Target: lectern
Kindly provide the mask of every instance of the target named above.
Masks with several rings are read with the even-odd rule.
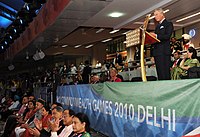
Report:
[[[144,61],[144,45],[148,45],[147,44],[149,45],[157,42],[161,42],[159,40],[146,31],[146,29],[148,25],[149,19],[151,14],[148,14],[145,19],[143,26],[140,28],[142,33],[141,44],[141,50],[140,50],[141,52],[140,57],[141,69],[141,73],[143,82],[147,81],[145,68]]]

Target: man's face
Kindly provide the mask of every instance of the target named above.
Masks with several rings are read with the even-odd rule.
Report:
[[[36,107],[38,110],[42,108],[44,105],[42,103],[38,102],[36,102]]]
[[[33,96],[29,96],[28,99],[30,101],[34,100],[35,97]]]
[[[164,15],[159,11],[155,11],[154,13],[155,19],[158,23],[159,22],[163,19],[164,19]]]
[[[68,125],[72,124],[72,120],[73,116],[70,116],[69,111],[70,110],[65,110],[63,114],[63,124],[67,126],[70,126]]]
[[[171,40],[173,43],[177,41],[176,40],[175,38],[171,38]]]
[[[176,60],[180,58],[179,54],[178,53],[174,53],[174,59]]]
[[[22,104],[27,104],[28,102],[28,97],[23,97]]]
[[[52,117],[55,119],[61,119],[62,117],[62,112],[59,112],[55,109],[53,109],[52,112]]]
[[[34,109],[35,107],[33,103],[34,102],[29,102],[28,105],[29,110],[30,109]]]
[[[187,44],[190,40],[186,39],[184,39],[183,44]]]
[[[93,76],[94,82],[98,82],[99,81],[99,77],[98,76],[94,76],[94,78]]]

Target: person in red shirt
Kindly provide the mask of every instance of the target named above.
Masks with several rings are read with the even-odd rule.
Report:
[[[116,69],[115,68],[111,68],[109,71],[110,77],[110,82],[122,82],[122,78],[121,80],[118,76],[117,78],[118,73]]]

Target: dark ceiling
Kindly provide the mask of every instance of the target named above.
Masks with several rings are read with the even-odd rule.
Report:
[[[5,4],[10,7],[18,11],[21,9],[24,4],[24,1],[22,0],[0,0],[0,2]]]
[[[24,1],[22,0],[0,0],[0,28],[2,28],[6,29],[12,22],[12,21],[16,19],[17,12],[23,7],[24,3]]]

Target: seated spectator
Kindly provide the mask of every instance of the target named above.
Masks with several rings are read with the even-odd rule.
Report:
[[[189,47],[187,53],[187,54],[183,59],[181,62],[179,67],[174,68],[171,72],[171,79],[180,79],[187,76],[187,70],[190,68],[197,66],[197,67],[200,66],[199,62],[197,58],[197,54],[196,50],[192,47]]]
[[[149,66],[147,67],[150,68],[155,68],[156,66],[155,67],[155,62],[154,57],[151,57],[150,60],[145,62],[145,65]]]
[[[30,101],[35,100],[35,96],[33,95],[29,95],[28,100]]]
[[[7,96],[3,96],[1,99],[1,107],[4,102],[5,104],[6,99],[7,101],[8,96],[7,94]]]
[[[6,120],[8,117],[8,116],[12,115],[15,110],[19,110],[21,106],[20,101],[19,103],[20,97],[18,95],[14,95],[14,97],[13,101],[12,101],[10,106],[6,107],[2,113],[1,111],[2,120]]]
[[[33,117],[36,111],[36,104],[35,100],[32,100],[28,102],[28,111],[26,113],[25,118],[24,116],[23,121],[21,121],[21,123],[26,123],[26,121],[27,121],[32,117]],[[20,123],[20,122],[19,122],[19,123]]]
[[[194,45],[191,41],[191,37],[192,38],[189,34],[184,34],[182,35],[183,41],[183,50],[186,51],[187,51],[189,47],[193,47],[194,49]]]
[[[62,105],[63,104],[56,102],[51,105],[51,112],[53,109],[54,108],[57,106],[63,107],[62,106]]]
[[[52,109],[52,114],[51,119],[47,120],[49,127],[48,125],[48,129],[44,128],[41,129],[41,130],[37,128],[29,128],[29,131],[31,135],[43,137],[50,137],[51,135],[51,128],[54,124],[58,124],[60,125],[58,130],[57,133],[60,134],[64,127],[65,128],[64,124],[63,126],[62,116],[63,112],[63,108],[59,106],[57,106]],[[24,137],[26,137],[25,135]]]
[[[179,51],[175,51],[173,54],[174,59],[172,67],[171,66],[172,69],[180,65],[180,64],[182,60],[180,57],[181,53]]]
[[[97,74],[93,74],[91,77],[90,82],[90,84],[95,84],[99,83],[100,78],[99,77]]]
[[[14,100],[11,105],[8,109],[9,110],[11,110],[19,108],[20,102],[19,103],[20,97],[18,95],[14,95]]]
[[[72,81],[68,84],[70,85],[74,85],[81,84],[83,83],[82,74],[81,76],[80,71],[77,71],[77,75],[72,75],[71,77]]]
[[[69,109],[70,110],[65,110],[63,114],[63,123],[65,126],[65,127],[59,135],[58,136],[57,132],[59,129],[60,125],[58,124],[52,124],[51,127],[51,137],[59,137],[57,136],[62,137],[67,137],[73,132],[72,121],[73,117],[75,114],[75,112],[73,110]]]
[[[78,84],[82,84],[83,82],[82,75],[81,74],[82,72],[81,71],[77,71],[76,80]]]
[[[18,116],[22,116],[24,114],[25,114],[25,110],[27,109],[29,98],[28,100],[28,96],[24,96],[22,99],[22,104],[19,110],[16,115]],[[25,115],[24,115],[24,116],[25,116]]]
[[[176,41],[178,40],[174,37],[172,37],[170,41],[170,44],[172,53],[174,53],[176,51],[182,51],[181,41],[180,43],[180,41]]]
[[[47,123],[49,119],[51,119],[50,109],[48,105],[45,106],[41,109],[42,113],[42,119],[41,120],[37,119],[36,118],[34,122],[37,129],[42,130],[43,129],[48,130],[48,124]]]
[[[99,79],[100,83],[106,82],[104,81],[108,81],[108,72],[107,71],[105,72],[100,74],[100,81]]]
[[[118,77],[117,76],[118,74],[116,69],[115,68],[111,68],[109,71],[110,77],[110,82],[122,82],[122,80]]]
[[[67,81],[66,76],[64,75],[61,79],[60,87],[61,86],[69,85],[67,83]]]
[[[68,137],[91,137],[90,132],[89,134],[90,130],[90,124],[89,119],[86,114],[82,113],[76,113],[78,114],[74,115],[72,122],[73,130],[72,134]]]
[[[34,100],[30,101],[28,103],[28,112],[27,112],[25,117],[24,118],[20,118],[17,120],[19,124],[18,123],[18,127],[15,128],[15,133],[16,137],[19,137],[26,129],[21,127],[21,124],[23,124],[27,122],[28,122],[28,121],[32,116],[33,118],[33,114],[34,115],[36,111],[35,110],[35,106],[36,104]]]
[[[76,77],[77,76],[73,75],[71,77],[72,81],[68,84],[71,85],[77,85],[78,83],[76,79]]]
[[[25,123],[21,125],[21,128],[25,128],[26,129],[22,135],[23,137],[27,137],[31,136],[29,130],[29,128],[35,128],[35,124],[34,122],[36,119],[41,120],[42,118],[42,108],[44,107],[45,103],[45,101],[41,99],[38,99],[36,103],[36,107],[34,111],[35,111],[35,114]]]
[[[24,96],[22,100],[22,105],[18,112],[14,115],[15,114],[13,114],[9,116],[8,117],[5,124],[4,135],[4,137],[6,137],[6,135],[10,136],[8,135],[13,131],[17,124],[21,123],[21,121],[23,121],[25,115],[27,115],[27,108],[28,100],[28,96]]]

